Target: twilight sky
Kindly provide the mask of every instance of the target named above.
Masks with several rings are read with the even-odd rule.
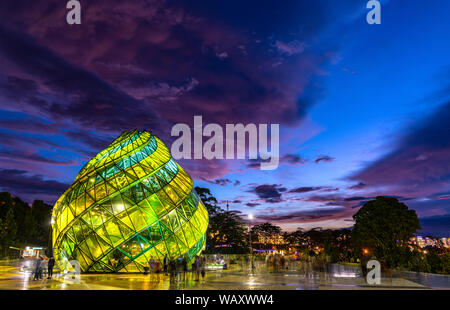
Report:
[[[424,227],[423,234],[450,235],[450,37],[450,1],[382,1],[382,25],[367,25],[365,1],[263,1],[102,1],[82,1],[82,24],[69,26],[66,22],[65,1],[46,1],[2,0],[0,5],[0,190],[11,192],[25,200],[42,199],[53,204],[72,181],[83,164],[106,146],[123,131],[136,128],[150,130],[171,146],[170,130],[175,123],[193,124],[193,115],[201,115],[204,123],[276,123],[280,124],[280,167],[273,171],[261,171],[256,163],[248,160],[180,160],[181,164],[195,180],[196,185],[210,188],[224,208],[228,200],[230,209],[255,216],[254,223],[269,221],[287,230],[318,228],[350,227],[353,223],[351,217],[364,202],[378,195],[393,195],[416,210]]]

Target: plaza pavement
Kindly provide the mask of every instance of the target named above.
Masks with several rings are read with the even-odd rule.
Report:
[[[271,272],[264,267],[260,267],[253,271],[246,267],[242,268],[236,267],[230,270],[221,270],[207,271],[204,278],[197,279],[197,275],[191,272],[184,273],[180,272],[175,278],[162,274],[83,274],[78,284],[68,276],[56,275],[51,279],[33,280],[30,272],[19,266],[0,265],[0,289],[13,290],[242,290],[301,290],[305,289],[318,290],[355,290],[378,289],[411,290],[437,288],[450,289],[449,276],[443,276],[438,287],[424,285],[422,280],[409,276],[395,276],[391,278],[382,278],[380,285],[369,285],[358,271],[354,268],[344,268],[340,266],[324,271],[319,271],[305,268],[275,272]]]

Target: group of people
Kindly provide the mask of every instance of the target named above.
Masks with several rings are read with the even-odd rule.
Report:
[[[163,271],[166,275],[170,274],[171,278],[175,277],[178,273],[179,269],[184,273],[188,272],[188,261],[184,256],[181,261],[181,269],[177,265],[177,261],[173,259],[169,259],[166,253],[163,259]],[[197,276],[196,280],[200,280],[200,274],[203,278],[205,275],[205,262],[204,258],[200,258],[199,256],[196,256],[192,265],[192,270]],[[160,263],[155,261],[152,257],[149,262],[149,268],[151,273],[160,272]]]
[[[55,260],[53,256],[49,258],[41,256],[39,256],[36,260],[33,272],[33,280],[38,280],[43,278],[43,271],[45,267],[44,265],[44,261],[47,261],[47,279],[51,279],[53,275],[53,271],[55,263]]]
[[[33,280],[43,279],[43,272],[45,268],[45,260],[47,263],[47,279],[51,279],[53,275],[53,271],[55,263],[55,260],[53,256],[49,258],[40,256],[36,259],[33,271]],[[165,275],[170,274],[172,278],[177,275],[178,271],[177,264],[176,260],[172,259],[170,260],[166,254],[163,260],[163,271]],[[192,265],[192,270],[197,276],[196,280],[200,280],[200,274],[204,279],[205,275],[205,259],[202,257],[196,256]],[[149,262],[149,267],[151,274],[155,273],[159,273],[161,270],[161,264],[152,258]],[[188,264],[187,260],[184,256],[181,262],[182,269],[184,273],[188,272]]]
[[[282,255],[276,255],[278,254],[272,255],[270,254],[266,256],[266,265],[269,270],[278,271],[285,270],[287,266],[286,265],[286,260],[284,256]]]

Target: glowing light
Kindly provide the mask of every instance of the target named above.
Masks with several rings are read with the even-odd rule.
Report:
[[[248,214],[248,219],[251,220],[254,218],[253,214],[249,213],[251,214]]]
[[[193,187],[192,179],[186,173],[171,157],[169,150],[163,142],[149,132],[134,130],[124,133],[87,163],[78,174],[70,188],[66,190],[55,205],[52,217],[58,226],[53,232],[53,247],[58,267],[66,261],[76,260],[86,262],[80,265],[81,272],[142,272],[147,263],[140,255],[145,251],[151,257],[161,261],[160,254],[167,254],[171,260],[184,256],[189,260],[200,254],[206,243],[206,230],[208,226],[208,214]],[[73,244],[68,234],[75,230],[83,233]],[[82,242],[87,245],[89,251],[73,251]],[[170,215],[166,212],[170,202],[177,206]],[[165,224],[173,221],[181,224],[176,229]],[[186,236],[186,240],[177,238],[177,234]],[[126,264],[116,264],[126,258]],[[114,257],[107,260],[109,253]],[[115,163],[114,168],[109,163]],[[185,220],[184,215],[190,215]],[[111,238],[113,243],[107,242]]]

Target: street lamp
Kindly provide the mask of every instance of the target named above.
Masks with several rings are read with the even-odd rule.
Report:
[[[53,217],[53,216],[51,217],[49,233],[48,245],[47,254],[51,257],[53,256],[52,241],[52,230],[54,223],[55,225],[55,221]]]
[[[252,241],[251,236],[251,232],[250,225],[251,221],[254,217],[252,213],[248,214],[248,218],[249,220],[248,224],[249,236],[249,240],[250,254],[250,258],[251,270],[254,270],[253,257]]]

